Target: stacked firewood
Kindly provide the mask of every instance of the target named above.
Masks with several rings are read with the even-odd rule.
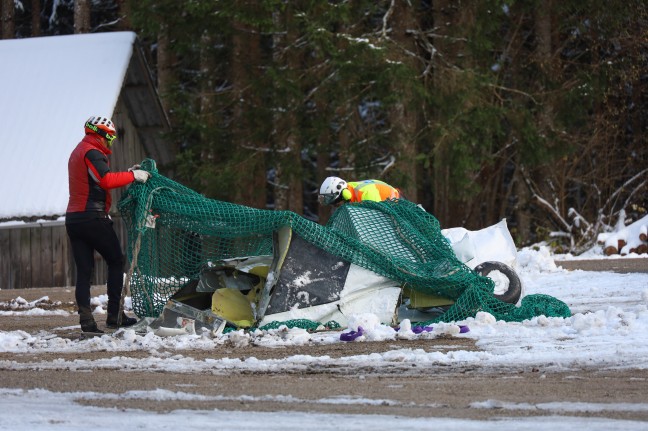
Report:
[[[625,255],[633,253],[640,254],[644,254],[648,253],[648,217],[644,217],[636,222],[614,232],[599,234],[598,239],[599,243],[603,245],[604,254],[608,256],[615,254]]]

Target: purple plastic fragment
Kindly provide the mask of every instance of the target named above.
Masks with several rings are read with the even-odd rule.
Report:
[[[460,326],[460,333],[466,333],[470,331],[469,327],[464,325],[460,325],[459,328]]]
[[[433,327],[429,326],[416,326],[412,327],[412,332],[416,334],[419,334],[423,332],[429,332],[433,331]]]
[[[363,331],[362,327],[359,326],[357,331],[350,331],[346,333],[342,333],[340,336],[340,340],[343,341],[353,341],[359,337],[363,335]]]

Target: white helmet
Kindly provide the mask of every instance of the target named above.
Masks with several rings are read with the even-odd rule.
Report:
[[[116,130],[113,122],[109,119],[105,117],[99,116],[92,116],[86,121],[85,126],[85,133],[94,133],[108,140],[108,147],[110,147],[116,137]]]
[[[338,177],[327,177],[321,185],[318,198],[319,202],[325,205],[329,205],[337,202],[340,198],[343,190],[347,189],[347,183],[342,179]]]

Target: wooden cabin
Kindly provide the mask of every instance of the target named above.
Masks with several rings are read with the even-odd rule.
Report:
[[[75,267],[65,228],[64,216],[68,198],[67,161],[71,152],[83,137],[85,120],[94,115],[110,116],[118,129],[118,136],[110,161],[112,171],[122,171],[146,158],[155,159],[160,172],[171,175],[167,167],[172,160],[173,150],[165,137],[169,129],[168,120],[163,110],[149,69],[135,34],[130,32],[114,32],[21,39],[0,40],[0,55],[3,65],[0,75],[0,117],[3,125],[0,131],[0,211],[0,289],[71,286],[75,285]],[[127,244],[126,232],[117,209],[122,190],[114,190],[111,214],[124,251]],[[106,267],[101,256],[95,254],[94,285],[106,284]]]

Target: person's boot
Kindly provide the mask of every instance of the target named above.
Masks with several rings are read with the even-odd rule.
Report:
[[[122,310],[121,315],[121,322],[119,318],[119,314],[108,314],[106,321],[106,326],[109,328],[116,329],[120,327],[128,327],[133,325],[137,323],[137,319],[129,317]]]
[[[86,332],[103,333],[103,331],[98,328],[93,316],[90,308],[82,306],[79,308],[80,324],[82,332]]]

